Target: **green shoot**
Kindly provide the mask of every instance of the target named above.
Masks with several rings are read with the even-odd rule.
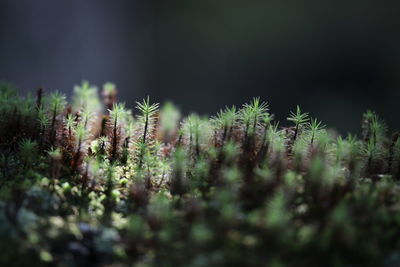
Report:
[[[140,111],[140,114],[138,115],[138,119],[141,123],[143,128],[143,132],[141,140],[138,141],[139,151],[139,162],[138,166],[140,170],[141,169],[145,157],[148,152],[148,149],[147,144],[148,144],[147,140],[149,133],[149,128],[152,127],[155,117],[158,111],[159,105],[158,103],[150,104],[150,101],[148,96],[146,100],[144,98],[142,102],[136,102],[137,104],[136,108]]]
[[[49,102],[50,110],[52,114],[52,116],[50,128],[50,145],[53,146],[54,144],[55,139],[56,135],[56,118],[59,112],[65,108],[66,103],[66,99],[65,95],[60,93],[57,91],[53,93],[52,93],[49,98]]]
[[[311,117],[309,125],[309,130],[311,134],[311,139],[310,144],[313,145],[314,140],[315,136],[317,133],[325,128],[325,125],[322,125],[322,122],[312,118]]]
[[[295,114],[292,110],[290,113],[290,116],[286,119],[289,121],[293,122],[295,125],[294,135],[293,140],[295,141],[297,138],[299,130],[301,126],[308,122],[309,119],[308,114],[309,113],[302,113],[300,107],[297,105]]]
[[[23,163],[24,168],[29,167],[31,166],[32,162],[36,159],[37,155],[37,144],[36,142],[29,139],[26,139],[21,142],[20,147],[21,158]]]
[[[268,104],[265,102],[260,102],[260,98],[256,97],[258,98],[253,98],[253,99],[249,104],[245,103],[239,113],[239,118],[243,123],[245,127],[245,136],[246,138],[249,134],[251,135],[255,134],[257,125],[261,122],[261,120],[265,114],[268,110]]]
[[[70,139],[72,136],[72,130],[74,129],[76,122],[75,124],[75,120],[72,114],[67,114],[66,120],[65,123],[68,133],[68,138]]]
[[[160,125],[162,137],[166,143],[169,143],[173,136],[176,132],[179,122],[181,115],[179,111],[172,103],[168,102],[162,106],[160,113]]]
[[[223,129],[222,142],[224,143],[227,138],[229,140],[232,133],[233,127],[236,122],[238,115],[235,105],[230,108],[226,106],[224,110],[220,110],[217,114],[217,116],[211,117],[211,120],[213,124],[216,128],[221,128]]]
[[[144,127],[142,141],[145,145],[146,142],[147,134],[149,126],[153,120],[156,113],[157,113],[160,104],[156,103],[150,104],[149,98],[148,96],[146,100],[144,98],[142,102],[136,102],[137,104],[136,108],[140,111],[140,115],[138,116],[140,121],[144,122]]]

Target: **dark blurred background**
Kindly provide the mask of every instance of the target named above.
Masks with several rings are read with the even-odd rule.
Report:
[[[40,86],[50,90],[58,89],[70,95],[74,85],[85,79],[100,86],[107,81],[114,81],[119,88],[121,100],[133,108],[135,101],[149,94],[154,101],[172,100],[185,112],[195,111],[204,114],[212,114],[228,103],[240,105],[254,96],[260,96],[269,102],[273,113],[282,121],[296,104],[344,133],[348,131],[357,132],[362,112],[369,108],[376,110],[388,123],[392,129],[399,129],[400,69],[400,1],[347,0],[327,1],[318,0],[304,1],[266,0],[262,1],[206,0],[201,1],[183,0],[128,0],[108,1],[0,0],[0,79],[15,83],[23,94]]]

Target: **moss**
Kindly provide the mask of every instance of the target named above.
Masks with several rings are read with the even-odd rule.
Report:
[[[35,98],[18,96],[14,87],[7,84],[0,84],[0,246],[3,252],[0,261],[3,266],[27,264],[34,265],[119,266],[129,265],[164,266],[219,265],[250,266],[254,265],[281,266],[344,266],[354,264],[368,266],[390,264],[398,253],[400,228],[400,140],[398,132],[389,137],[383,120],[370,110],[364,113],[362,123],[363,138],[335,136],[319,121],[298,108],[287,117],[295,126],[281,127],[274,121],[267,104],[256,97],[241,107],[227,107],[209,118],[192,114],[182,119],[180,113],[170,102],[163,105],[149,103],[149,98],[137,103],[136,111],[127,110],[117,99],[116,85],[110,83],[104,84],[101,101],[94,86],[84,82],[75,88],[71,103],[67,103],[65,96],[57,92],[46,95],[41,88]]]

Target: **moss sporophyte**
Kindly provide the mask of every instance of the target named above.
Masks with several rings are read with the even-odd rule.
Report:
[[[362,135],[359,139],[355,135],[341,136],[297,106],[287,118],[291,125],[285,128],[275,121],[267,102],[254,98],[240,107],[227,106],[210,118],[192,114],[184,117],[172,103],[152,103],[149,97],[137,102],[134,111],[117,101],[117,86],[106,82],[99,97],[98,88],[85,81],[75,88],[70,102],[63,93],[38,90],[36,96],[20,96],[12,85],[0,84],[0,263],[5,266],[47,265],[96,266],[122,266],[135,264],[146,266],[327,266],[348,266],[356,264],[362,266],[397,266],[400,228],[400,133],[389,134],[384,122],[375,112],[367,111],[362,117]]]

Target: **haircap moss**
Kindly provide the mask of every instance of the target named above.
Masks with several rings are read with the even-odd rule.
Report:
[[[271,113],[267,103],[256,97],[241,107],[228,106],[209,118],[192,113],[185,117],[170,103],[162,105],[151,103],[149,97],[137,102],[136,110],[130,110],[117,100],[116,86],[108,82],[102,87],[103,106],[95,87],[85,81],[75,89],[70,103],[62,93],[38,90],[37,99],[19,96],[14,86],[0,83],[0,247],[2,252],[0,264],[6,266],[46,265],[101,266],[124,266],[129,265],[164,266],[254,266],[262,264],[269,266],[347,266],[351,265],[380,266],[391,264],[398,256],[400,225],[400,134],[395,132],[390,136],[383,120],[375,112],[367,111],[362,117],[362,137],[333,135],[328,126],[297,107],[287,118],[294,126],[281,126]]]

